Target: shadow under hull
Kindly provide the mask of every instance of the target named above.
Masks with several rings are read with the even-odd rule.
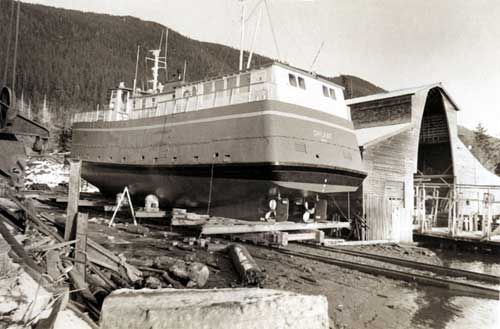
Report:
[[[251,220],[257,220],[268,211],[268,201],[279,196],[291,200],[314,200],[318,195],[322,199],[333,193],[355,191],[362,182],[365,176],[359,173],[343,169],[285,164],[276,165],[267,163],[249,164],[206,164],[183,166],[157,166],[108,164],[88,162],[83,162],[82,177],[99,188],[104,195],[113,196],[123,191],[124,186],[128,187],[136,206],[143,206],[145,195],[154,194],[160,198],[160,208],[181,207],[216,216],[228,217]]]

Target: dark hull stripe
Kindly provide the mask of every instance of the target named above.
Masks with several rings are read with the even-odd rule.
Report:
[[[367,175],[362,172],[340,168],[309,165],[293,164],[252,163],[238,164],[223,164],[219,163],[215,164],[181,165],[143,165],[115,164],[91,162],[85,162],[87,166],[104,171],[129,171],[139,174],[149,175],[157,173],[163,175],[201,177],[244,179],[275,181],[297,182],[306,183],[334,185],[339,185],[339,181],[347,182],[351,181],[351,184],[340,184],[350,186],[359,185],[359,180],[363,180]]]

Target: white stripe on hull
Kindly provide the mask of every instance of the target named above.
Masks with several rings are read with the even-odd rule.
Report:
[[[161,124],[143,126],[131,127],[101,128],[74,128],[75,130],[86,131],[123,131],[140,130],[160,128],[167,126],[168,127],[178,126],[201,123],[212,122],[234,119],[247,118],[266,115],[274,115],[284,117],[297,119],[314,123],[322,124],[331,127],[343,130],[354,134],[354,130],[343,126],[325,121],[304,116],[280,111],[266,110],[268,111],[263,111],[248,113],[229,115],[201,119],[191,120],[181,122],[171,123],[166,122]]]

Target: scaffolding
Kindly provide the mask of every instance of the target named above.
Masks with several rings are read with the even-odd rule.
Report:
[[[414,180],[415,198],[415,205],[413,217],[414,228],[421,234],[437,232],[445,232],[451,237],[460,237],[477,238],[481,240],[491,240],[500,237],[500,185],[483,185],[461,184],[456,183],[456,177],[448,175],[416,175]]]

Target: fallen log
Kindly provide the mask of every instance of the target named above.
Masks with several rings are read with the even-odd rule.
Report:
[[[240,276],[243,285],[248,286],[261,286],[264,281],[266,276],[261,270],[255,261],[246,248],[241,245],[237,244],[230,244],[227,249],[235,267]]]

